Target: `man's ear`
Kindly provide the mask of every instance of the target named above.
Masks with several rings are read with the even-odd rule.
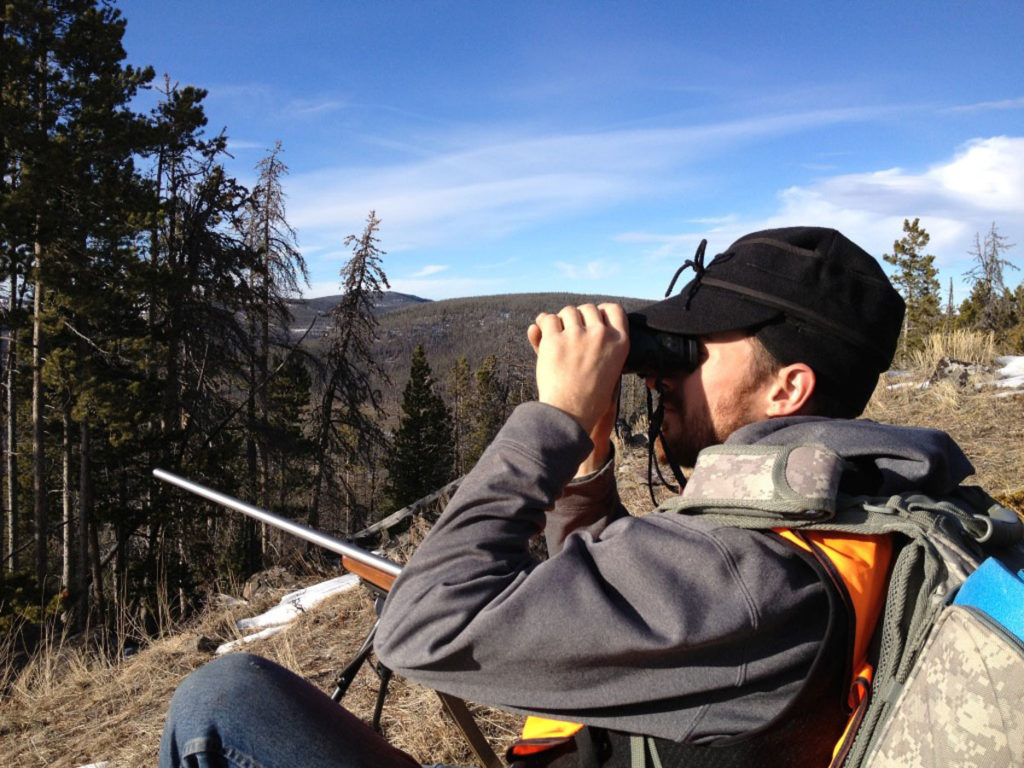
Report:
[[[810,398],[815,388],[816,378],[813,370],[806,363],[795,363],[781,367],[776,373],[768,392],[768,399],[766,407],[766,414],[769,418],[786,416],[798,414]]]

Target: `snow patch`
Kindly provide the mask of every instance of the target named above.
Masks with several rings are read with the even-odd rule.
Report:
[[[288,625],[272,626],[255,633],[245,636],[236,640],[225,643],[217,647],[215,654],[220,655],[233,651],[242,646],[257,640],[264,639],[275,635],[287,629]]]
[[[1024,389],[1024,356],[1002,356],[995,360],[997,367],[996,374],[999,378],[994,385],[1003,388],[1020,389]]]
[[[260,630],[234,641],[219,646],[216,652],[222,654],[255,640],[270,636],[284,629],[301,614],[311,609],[329,597],[356,587],[359,583],[359,576],[350,573],[287,594],[281,598],[279,604],[260,615],[236,621],[235,627],[241,631]]]
[[[992,372],[997,379],[987,385],[1008,391],[998,393],[996,397],[1005,397],[1017,395],[1019,390],[1024,390],[1024,355],[1012,355],[996,358]],[[912,375],[909,371],[893,369],[886,372],[885,376],[888,381],[885,386],[889,390],[896,390],[908,387],[914,387],[920,389],[927,389],[930,385],[929,381],[920,382],[909,379]]]

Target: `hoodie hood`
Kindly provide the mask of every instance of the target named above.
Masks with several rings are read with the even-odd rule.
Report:
[[[975,471],[964,453],[948,434],[937,429],[886,425],[864,419],[848,420],[801,416],[765,420],[748,425],[736,431],[726,440],[726,444],[790,445],[797,443],[821,443],[846,461],[839,490],[853,495],[886,495],[910,491],[936,496],[948,495]]]

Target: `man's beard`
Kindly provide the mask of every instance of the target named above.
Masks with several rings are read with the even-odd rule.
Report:
[[[670,458],[683,468],[691,468],[695,465],[698,453],[704,448],[722,442],[716,436],[710,412],[705,403],[701,403],[699,408],[688,407],[672,392],[662,394],[663,401],[669,399],[670,410],[666,417],[668,424],[662,423],[661,431],[655,443],[655,455],[660,464],[667,465]]]
[[[756,385],[745,382],[738,388],[737,398],[718,402],[714,413],[710,409],[706,400],[702,399],[698,402],[685,402],[675,390],[662,393],[662,402],[669,407],[663,421],[660,434],[655,443],[655,455],[660,463],[667,464],[671,457],[681,468],[694,468],[699,452],[707,447],[723,443],[734,431],[759,419],[745,405],[747,392]]]

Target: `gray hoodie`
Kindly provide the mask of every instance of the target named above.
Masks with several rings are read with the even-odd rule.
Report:
[[[628,516],[617,499],[612,463],[581,482],[569,482],[593,444],[575,420],[553,407],[530,402],[517,409],[467,478],[400,576],[386,602],[376,640],[377,656],[396,672],[431,687],[481,703],[679,741],[701,742],[745,732],[770,721],[800,689],[826,631],[828,596],[818,574],[793,547],[773,535],[734,528],[677,513],[657,512],[641,517]],[[734,433],[729,443],[822,443],[848,460],[844,491],[885,494],[914,489],[933,494],[951,490],[973,470],[951,438],[934,430],[889,427],[870,422],[795,417],[756,423]],[[529,541],[544,530],[552,556],[541,562],[530,554]]]

